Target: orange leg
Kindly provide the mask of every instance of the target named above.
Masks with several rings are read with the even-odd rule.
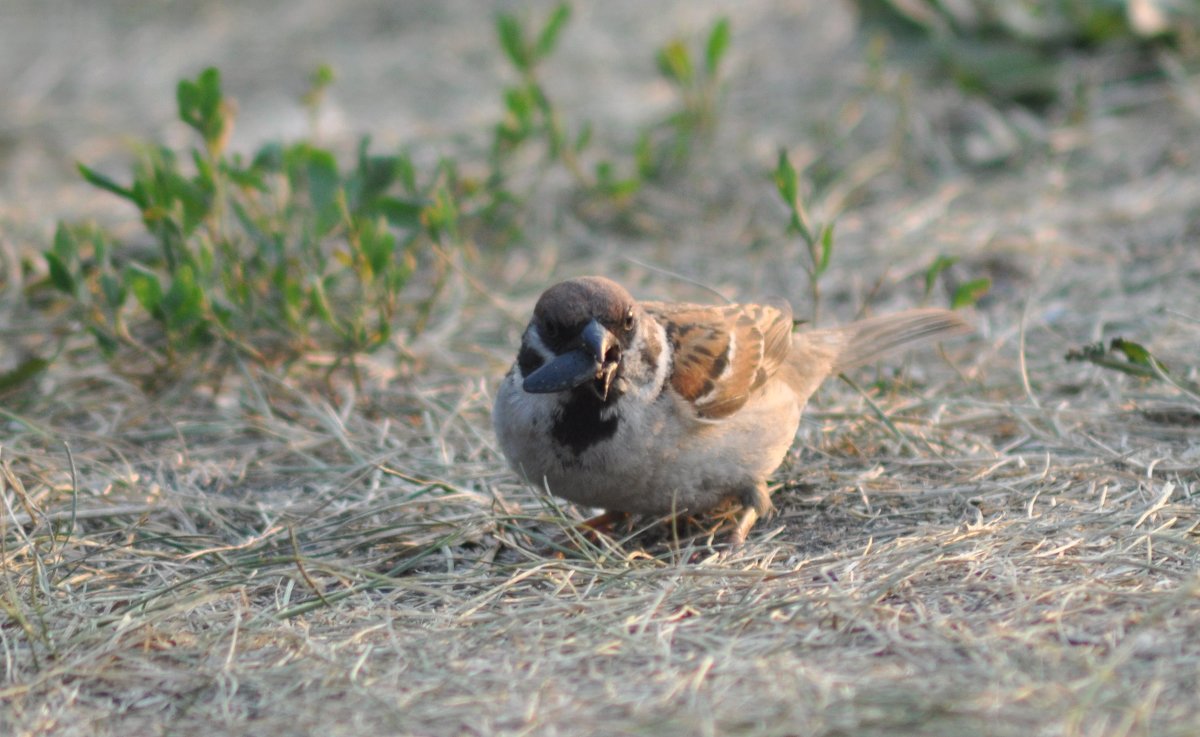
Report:
[[[629,519],[631,515],[625,512],[608,511],[586,520],[580,523],[580,527],[585,528],[583,532],[593,532],[607,534],[611,534],[615,525],[623,522]]]
[[[767,515],[773,508],[765,483],[760,482],[753,487],[745,490],[732,498],[741,504],[742,508],[730,537],[730,549],[740,548],[745,542],[750,531],[758,519]]]
[[[753,507],[744,507],[741,512],[734,528],[730,535],[729,543],[731,549],[736,549],[741,547],[745,542],[749,532],[759,518],[759,512]]]

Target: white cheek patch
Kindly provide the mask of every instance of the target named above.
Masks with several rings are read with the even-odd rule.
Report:
[[[531,324],[527,329],[523,337],[524,344],[536,351],[543,361],[549,362],[557,355],[545,345],[536,327]]]
[[[669,373],[671,358],[665,328],[659,323],[648,316],[643,316],[642,329],[638,330],[625,353],[627,377],[622,379],[622,389],[627,392],[649,400],[660,394]],[[648,364],[645,359],[647,344],[657,346],[654,365]],[[647,341],[647,330],[652,339]]]

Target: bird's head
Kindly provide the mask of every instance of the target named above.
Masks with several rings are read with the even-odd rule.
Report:
[[[603,277],[580,277],[556,284],[545,291],[536,304],[533,317],[526,331],[518,361],[522,373],[524,390],[529,393],[558,393],[586,386],[603,402],[609,401],[615,381],[623,365],[623,358],[636,334],[642,315],[639,305],[623,287]]]

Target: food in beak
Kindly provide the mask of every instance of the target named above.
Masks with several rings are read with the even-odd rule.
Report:
[[[573,389],[590,380],[595,380],[592,388],[601,400],[606,400],[619,365],[620,350],[611,333],[597,321],[593,320],[581,330],[577,346],[559,355],[536,370],[524,379],[523,388],[528,393],[555,393]]]

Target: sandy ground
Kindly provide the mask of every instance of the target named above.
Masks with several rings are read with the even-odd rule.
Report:
[[[1042,117],[968,98],[918,65],[870,72],[868,45],[847,5],[775,1],[642,3],[622,0],[578,5],[545,80],[565,112],[594,122],[601,147],[627,151],[638,129],[671,109],[671,91],[654,73],[652,50],[679,33],[693,39],[724,13],[735,29],[718,138],[688,179],[650,189],[636,229],[590,220],[566,192],[533,204],[528,244],[476,267],[499,288],[488,298],[459,282],[418,351],[416,375],[372,364],[366,388],[325,397],[266,381],[223,403],[182,388],[148,398],[101,366],[60,361],[39,381],[40,396],[6,410],[0,436],[6,470],[4,619],[0,620],[0,732],[18,734],[316,734],[1191,735],[1200,730],[1197,535],[1200,514],[1200,399],[1181,390],[1062,359],[1069,348],[1119,335],[1148,345],[1184,383],[1200,380],[1200,90],[1195,74],[1147,74],[1124,54],[1064,57],[1061,103]],[[813,212],[837,220],[837,251],[823,287],[822,323],[921,302],[924,270],[938,253],[961,257],[953,279],[992,278],[973,339],[857,377],[908,439],[893,438],[854,389],[832,381],[813,408],[778,479],[780,516],[761,524],[744,552],[721,559],[702,543],[595,550],[566,560],[544,554],[562,519],[504,469],[487,421],[492,389],[510,359],[532,299],[553,278],[598,271],[622,278],[639,296],[702,299],[705,294],[642,263],[705,282],[733,299],[785,293],[808,315],[806,277],[767,176],[780,146],[836,173]],[[381,149],[410,144],[422,157],[482,150],[508,75],[492,36],[496,8],[549,8],[546,3],[5,1],[0,15],[0,240],[7,263],[32,258],[61,218],[95,219],[127,230],[134,213],[75,181],[75,160],[119,174],[138,138],[184,144],[189,133],[174,118],[174,83],[216,63],[239,110],[234,149],[311,134],[300,98],[312,67],[329,62],[339,76],[318,125],[321,141],[345,151],[364,133]],[[48,531],[82,509],[67,540]],[[16,508],[16,478],[35,508]],[[4,318],[21,317],[5,294]]]

